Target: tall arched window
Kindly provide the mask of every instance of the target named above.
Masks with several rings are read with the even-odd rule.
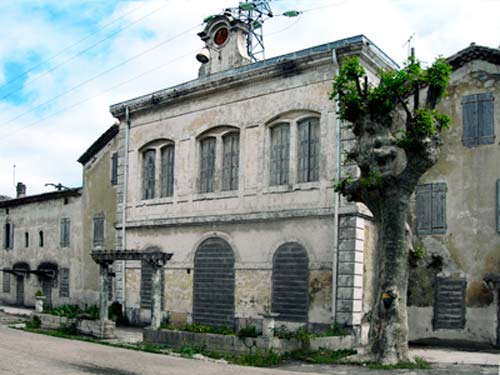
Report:
[[[280,314],[278,319],[286,321],[307,322],[309,305],[308,284],[309,273],[308,268],[308,257],[306,251],[300,244],[294,243],[287,243],[278,248],[273,258],[272,291],[272,312]]]

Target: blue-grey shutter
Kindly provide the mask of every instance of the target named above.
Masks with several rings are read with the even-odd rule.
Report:
[[[309,147],[309,170],[308,181],[319,181],[319,163],[320,141],[320,132],[319,119],[315,118],[311,118],[309,121],[310,146]]]
[[[442,234],[446,233],[447,226],[446,221],[446,197],[447,187],[445,183],[436,183],[432,185],[432,233],[437,234]]]
[[[216,139],[212,137],[202,140],[200,144],[201,146],[200,173],[200,193],[214,192],[214,184],[215,162],[215,153]]]
[[[288,184],[289,180],[289,166],[290,144],[289,125],[284,125],[281,130],[281,139],[280,172],[280,185]]]
[[[9,228],[10,229],[8,222],[5,225],[4,223],[3,238],[3,247],[4,249],[8,249],[9,242],[10,238]]]
[[[478,126],[477,99],[477,95],[470,95],[462,97],[463,117],[463,144],[468,147],[477,145],[478,130],[477,126]]]
[[[118,153],[114,152],[111,159],[112,162],[111,173],[111,181],[112,185],[117,185],[118,177]]]
[[[435,287],[433,323],[433,329],[463,329],[466,322],[465,308],[466,280],[464,279],[453,279],[437,277],[435,280]]]
[[[14,224],[10,224],[10,230],[9,235],[10,233],[9,244],[9,248],[12,249],[14,248]]]
[[[174,188],[174,181],[175,149],[174,145],[168,145],[162,149],[162,162],[161,185],[161,197],[168,197],[173,196]]]
[[[61,218],[60,229],[60,246],[62,247],[66,247],[70,245],[70,219],[68,218],[63,218],[62,220]]]
[[[93,218],[93,242],[94,246],[102,246],[104,243],[104,220],[105,220],[104,216],[100,215],[99,215]]]
[[[431,201],[432,189],[432,184],[427,184],[423,185],[418,185],[416,188],[416,234],[432,234],[432,205]]]
[[[69,268],[60,268],[59,271],[59,296],[62,297],[70,297],[70,277]]]
[[[497,205],[496,203],[497,209],[497,232],[500,233],[500,178],[496,183],[496,199]]]
[[[477,95],[478,116],[478,144],[490,144],[494,143],[494,96],[490,93],[483,93]]]
[[[238,190],[239,166],[239,133],[232,133],[223,137],[223,167],[222,190]]]
[[[150,199],[154,198],[155,192],[155,166],[156,150],[148,150],[144,152],[143,178],[143,199]]]
[[[3,293],[10,293],[10,285],[11,283],[10,278],[10,274],[6,273],[8,272],[3,272],[3,278],[2,283],[3,281],[3,285],[2,289]]]
[[[278,185],[279,183],[278,179],[279,165],[279,139],[278,134],[279,130],[277,126],[271,129],[271,167],[270,169],[271,185]]]

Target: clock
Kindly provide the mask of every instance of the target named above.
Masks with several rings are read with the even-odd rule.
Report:
[[[224,27],[218,29],[215,34],[213,39],[215,44],[218,46],[220,46],[225,43],[228,37],[229,33],[228,29]]]

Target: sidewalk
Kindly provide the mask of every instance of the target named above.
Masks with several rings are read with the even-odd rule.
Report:
[[[412,357],[420,357],[431,363],[448,364],[482,365],[486,365],[493,366],[493,365],[500,366],[500,350],[482,351],[477,351],[473,352],[451,348],[439,348],[432,347],[428,348],[413,348],[409,350]]]
[[[18,307],[10,306],[0,305],[0,311],[1,311],[7,314],[16,316],[29,317],[35,312],[34,308]]]

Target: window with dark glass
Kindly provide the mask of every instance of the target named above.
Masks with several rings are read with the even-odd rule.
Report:
[[[28,248],[29,246],[29,233],[27,232],[25,232],[25,247]]]
[[[298,182],[304,182],[319,181],[319,163],[320,147],[319,124],[319,119],[315,118],[309,118],[298,123]]]
[[[39,246],[42,247],[44,246],[44,233],[45,232],[41,231],[39,233]]]
[[[223,155],[222,178],[222,190],[226,191],[238,189],[239,169],[239,133],[229,133],[223,137]]]
[[[143,154],[143,199],[150,199],[154,198],[155,194],[155,166],[156,150],[146,150]]]
[[[200,192],[202,193],[213,192],[214,190],[215,160],[215,153],[216,139],[212,137],[204,139],[200,142]]]
[[[118,181],[118,152],[117,154],[116,152],[112,154],[111,163],[111,181],[112,185],[117,185]]]
[[[5,225],[4,223],[3,239],[4,241],[3,240],[4,249],[13,249],[14,243],[14,224],[10,223],[6,223]]]
[[[161,197],[169,197],[173,196],[174,190],[174,178],[175,156],[175,148],[173,144],[165,146],[161,150]]]
[[[290,133],[289,124],[280,124],[271,128],[271,153],[270,157],[271,161],[271,166],[270,170],[271,176],[271,185],[284,185],[289,183],[289,173]]]

